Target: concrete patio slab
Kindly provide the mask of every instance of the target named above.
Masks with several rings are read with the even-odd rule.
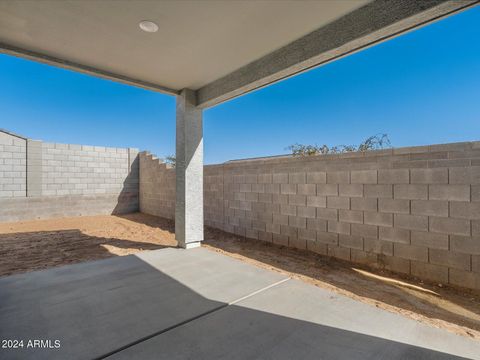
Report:
[[[248,359],[255,358],[278,359],[450,359],[463,358],[480,359],[480,343],[371,306],[314,286],[259,268],[202,248],[187,251],[178,249],[168,248],[138,254],[0,278],[0,339],[24,340],[24,347],[19,349],[0,349],[0,359],[187,359]],[[60,340],[60,348],[26,348],[29,340],[50,340],[55,347],[55,340]]]
[[[480,343],[417,322],[311,285],[294,280],[289,280],[239,302],[169,331],[116,354],[108,359],[184,359],[188,358],[203,359],[405,359],[452,359],[465,358],[480,359]]]
[[[214,310],[284,280],[285,276],[253,267],[236,260],[200,248],[188,251],[170,248],[143,253],[138,256],[128,256],[55,268],[43,271],[16,275],[0,279],[0,339],[24,340],[24,347],[19,349],[0,349],[0,359],[91,359],[98,358],[143,339]],[[27,348],[28,340],[51,340],[54,347],[54,340],[60,340],[61,347],[57,349]]]

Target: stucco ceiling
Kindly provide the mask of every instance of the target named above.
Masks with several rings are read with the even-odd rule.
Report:
[[[370,0],[321,0],[305,1],[297,0],[269,1],[185,0],[181,1],[107,0],[60,1],[56,0],[1,0],[0,5],[0,43],[28,50],[176,90],[184,88],[197,89],[253,61],[366,4]],[[159,25],[158,33],[146,33],[140,30],[138,23],[143,20],[152,20]]]

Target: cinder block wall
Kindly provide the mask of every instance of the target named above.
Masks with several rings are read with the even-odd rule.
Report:
[[[325,255],[411,275],[424,279],[471,288],[480,289],[480,142],[437,145],[389,150],[298,158],[280,158],[238,161],[204,167],[205,224],[242,236],[313,251]],[[155,167],[143,164],[140,175],[140,209],[144,212],[173,218],[175,177],[172,170],[160,165]],[[145,186],[144,179],[148,179],[148,201],[144,193]],[[140,158],[146,163],[152,160],[141,154]],[[157,195],[162,197],[162,202],[156,200]]]
[[[22,197],[26,197],[26,139],[12,134],[0,131],[0,198]]]
[[[0,222],[70,216],[124,213],[138,211],[138,188],[139,184],[138,149],[117,148],[51,143],[44,143],[40,141],[21,138],[12,134],[0,131]]]
[[[175,191],[175,169],[169,168],[166,164],[161,162],[158,158],[146,152],[141,152],[139,158],[140,175],[139,177],[140,181],[139,206],[141,212],[169,219],[174,219],[175,215],[175,200],[176,196]]]
[[[119,193],[127,186],[138,185],[138,179],[129,179],[129,150],[125,148],[112,148],[92,146],[50,143],[42,143],[42,195],[46,196],[65,195],[85,195],[115,193]]]

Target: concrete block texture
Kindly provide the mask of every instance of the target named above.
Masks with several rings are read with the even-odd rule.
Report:
[[[350,223],[335,221],[331,220],[333,221],[328,221],[327,231],[332,233],[343,234],[349,235],[351,230],[351,225]]]
[[[317,207],[324,208],[326,207],[326,197],[324,196],[307,196],[306,200],[307,202],[307,206],[309,206],[317,208]]]
[[[40,141],[27,139],[26,143],[26,196],[32,197],[33,196],[42,196],[43,182],[43,160],[42,142]]]
[[[138,194],[138,179],[139,175],[138,166],[138,149],[111,148],[95,146],[61,144],[51,143],[41,143],[41,164],[42,168],[41,175],[42,196],[69,195],[80,195],[122,193],[132,192]],[[33,144],[27,148],[32,149]],[[29,150],[29,163],[31,150]]]
[[[306,179],[308,184],[325,184],[326,182],[326,172],[308,172],[306,175]]]
[[[363,237],[355,235],[348,235],[340,234],[339,237],[339,246],[348,248],[352,249],[363,250],[364,246],[364,241]]]
[[[436,168],[432,169],[410,169],[411,183],[414,184],[448,184],[448,168]]]
[[[0,131],[0,140],[12,146],[1,145],[0,152],[0,190],[0,200],[6,200],[4,205],[5,212],[0,217],[0,221],[36,219],[42,217],[69,216],[67,214],[87,214],[91,215],[115,212],[138,211],[139,175],[138,149],[129,149],[98,147],[67,144],[45,143],[41,141],[22,138]],[[35,200],[10,207],[8,199],[29,197]],[[92,204],[91,197],[99,197],[98,205],[93,206],[91,211],[85,211],[83,203]],[[39,214],[36,200],[41,203],[45,214]],[[58,199],[70,199],[70,195],[73,203],[69,205]],[[4,172],[1,163],[11,167],[10,171]],[[111,200],[117,198],[117,205],[112,207]],[[79,196],[86,196],[85,202],[78,201]],[[108,201],[104,202],[104,196],[108,197]],[[31,204],[27,208],[22,204]],[[19,206],[23,211],[16,211]]]
[[[461,253],[469,255],[480,255],[480,236],[464,237],[466,236],[450,235],[450,250],[454,252]]]
[[[377,203],[378,204],[379,200],[375,198],[351,198],[351,209],[354,210],[375,211],[377,211],[378,207]]]
[[[445,284],[449,282],[448,267],[426,263],[425,262],[411,261],[411,275],[424,279],[436,282]]]
[[[384,213],[388,213],[409,214],[410,212],[410,200],[404,200],[406,199],[401,200],[395,199],[378,199],[378,211]],[[377,209],[372,209],[375,210]]]
[[[121,214],[134,212],[138,211],[138,195],[130,194],[96,194],[94,195],[75,195],[53,196],[31,197],[20,197],[8,199],[0,199],[0,218],[2,222],[10,222],[41,219],[48,219],[64,217],[100,215]]]
[[[411,200],[411,213],[415,215],[425,215],[443,217],[449,217],[449,204],[447,201],[431,200]]]
[[[350,197],[357,197],[362,198],[363,196],[363,184],[339,184],[339,196]]]
[[[428,262],[428,248],[414,245],[395,243],[394,246],[394,256],[410,260],[415,260],[423,262]]]
[[[449,184],[480,184],[480,166],[471,166],[469,167],[453,167],[449,169]]]
[[[331,172],[327,172],[327,183],[330,184],[346,184],[350,183],[350,172],[348,171],[329,171]]]
[[[27,171],[26,166],[27,140],[19,137],[12,134],[0,131],[0,199],[23,197],[26,197],[26,191]]]
[[[469,271],[471,270],[471,257],[469,254],[459,253],[452,251],[436,249],[429,249],[429,262],[433,264],[445,266],[451,268]]]
[[[353,223],[355,224],[351,224],[351,234],[354,235],[365,237],[376,238],[378,237],[378,227],[374,225],[363,224],[359,224]]]
[[[440,233],[456,235],[462,235],[469,236],[471,233],[471,224],[469,220],[449,218],[444,218],[430,217],[429,222],[429,231],[436,233]]]
[[[354,171],[351,171],[351,176],[350,176],[352,185],[353,184],[377,184],[377,171],[375,170],[358,170]]]
[[[469,288],[479,290],[480,288],[480,274],[478,273],[472,272],[451,268],[449,270],[449,283],[455,285]]]
[[[203,179],[203,190],[190,189],[197,202],[203,197],[204,224],[242,236],[316,252],[321,254],[416,276],[427,280],[474,288],[478,283],[480,248],[480,184],[477,176],[479,167],[470,157],[468,142],[464,150],[446,145],[434,151],[427,146],[382,153],[342,154],[304,158],[263,159],[259,161],[237,161],[203,167],[203,176],[198,171],[190,173],[193,180]],[[27,197],[27,139],[23,151],[22,140],[0,135],[0,211],[0,221],[17,221],[29,213],[31,217],[76,215],[138,210],[166,218],[175,219],[177,180],[176,171],[148,153],[138,153],[138,149],[119,149],[102,147],[41,143],[41,152],[30,146],[30,168],[31,172],[41,170],[41,196]],[[201,227],[201,222],[195,221],[195,228]],[[35,189],[33,182],[29,190]]]
[[[393,243],[388,241],[385,241],[374,238],[365,237],[364,240],[364,251],[368,253],[374,253],[384,255],[393,256]]]
[[[328,196],[327,199],[327,208],[340,209],[349,209],[350,207],[350,200],[348,197],[344,197]]]
[[[428,200],[428,185],[407,185],[399,184],[394,186],[394,199],[417,200]]]
[[[327,230],[327,220],[319,219],[314,219],[308,218],[307,221],[307,229],[309,230],[322,232],[326,232]]]
[[[473,255],[472,258],[472,271],[476,273],[480,274],[480,255]]]
[[[428,217],[426,216],[413,215],[399,214],[394,214],[394,226],[397,228],[408,229],[413,230],[424,231],[428,231]]]
[[[336,233],[334,233],[318,231],[317,234],[317,241],[315,242],[328,245],[337,245],[338,243],[338,236],[340,236]]]
[[[429,185],[429,199],[432,200],[462,201],[470,201],[470,185]]]
[[[314,184],[298,184],[297,187],[297,193],[300,195],[316,195],[316,185]]]
[[[367,153],[361,155],[351,154],[310,157],[307,164],[305,158],[265,159],[261,161],[240,161],[204,167],[205,223],[239,235],[316,252],[320,254],[413,275],[428,280],[468,287],[476,286],[476,278],[471,274],[479,272],[480,200],[480,185],[476,181],[476,166],[460,166],[439,162],[468,158],[467,150],[459,150],[457,146],[450,149],[448,143],[442,150],[430,151],[430,147],[419,147],[382,155],[381,159]],[[173,219],[175,206],[175,172],[158,163],[154,166],[140,168],[141,190],[141,210]]]
[[[449,237],[447,234],[443,234],[421,231],[411,231],[411,244],[414,245],[427,247],[431,249],[436,249],[449,250]]]
[[[341,209],[338,212],[339,217],[339,221],[344,222],[354,223],[358,223],[362,224],[364,221],[364,215],[362,211],[345,210]]]
[[[364,215],[364,224],[383,226],[393,226],[393,214],[376,212],[365,212]]]
[[[451,201],[450,204],[450,217],[454,218],[465,219],[480,220],[480,202],[461,202]]]
[[[392,185],[388,184],[378,185],[371,184],[367,184],[365,185],[364,186],[364,196],[368,198],[392,198],[393,196],[393,189]]]
[[[378,184],[408,184],[410,177],[409,169],[387,169],[383,170],[378,170]]]

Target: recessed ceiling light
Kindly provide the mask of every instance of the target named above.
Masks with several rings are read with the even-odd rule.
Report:
[[[142,20],[139,24],[140,29],[141,29],[146,32],[152,33],[157,32],[159,28],[157,24],[151,21],[145,20],[143,22]]]

